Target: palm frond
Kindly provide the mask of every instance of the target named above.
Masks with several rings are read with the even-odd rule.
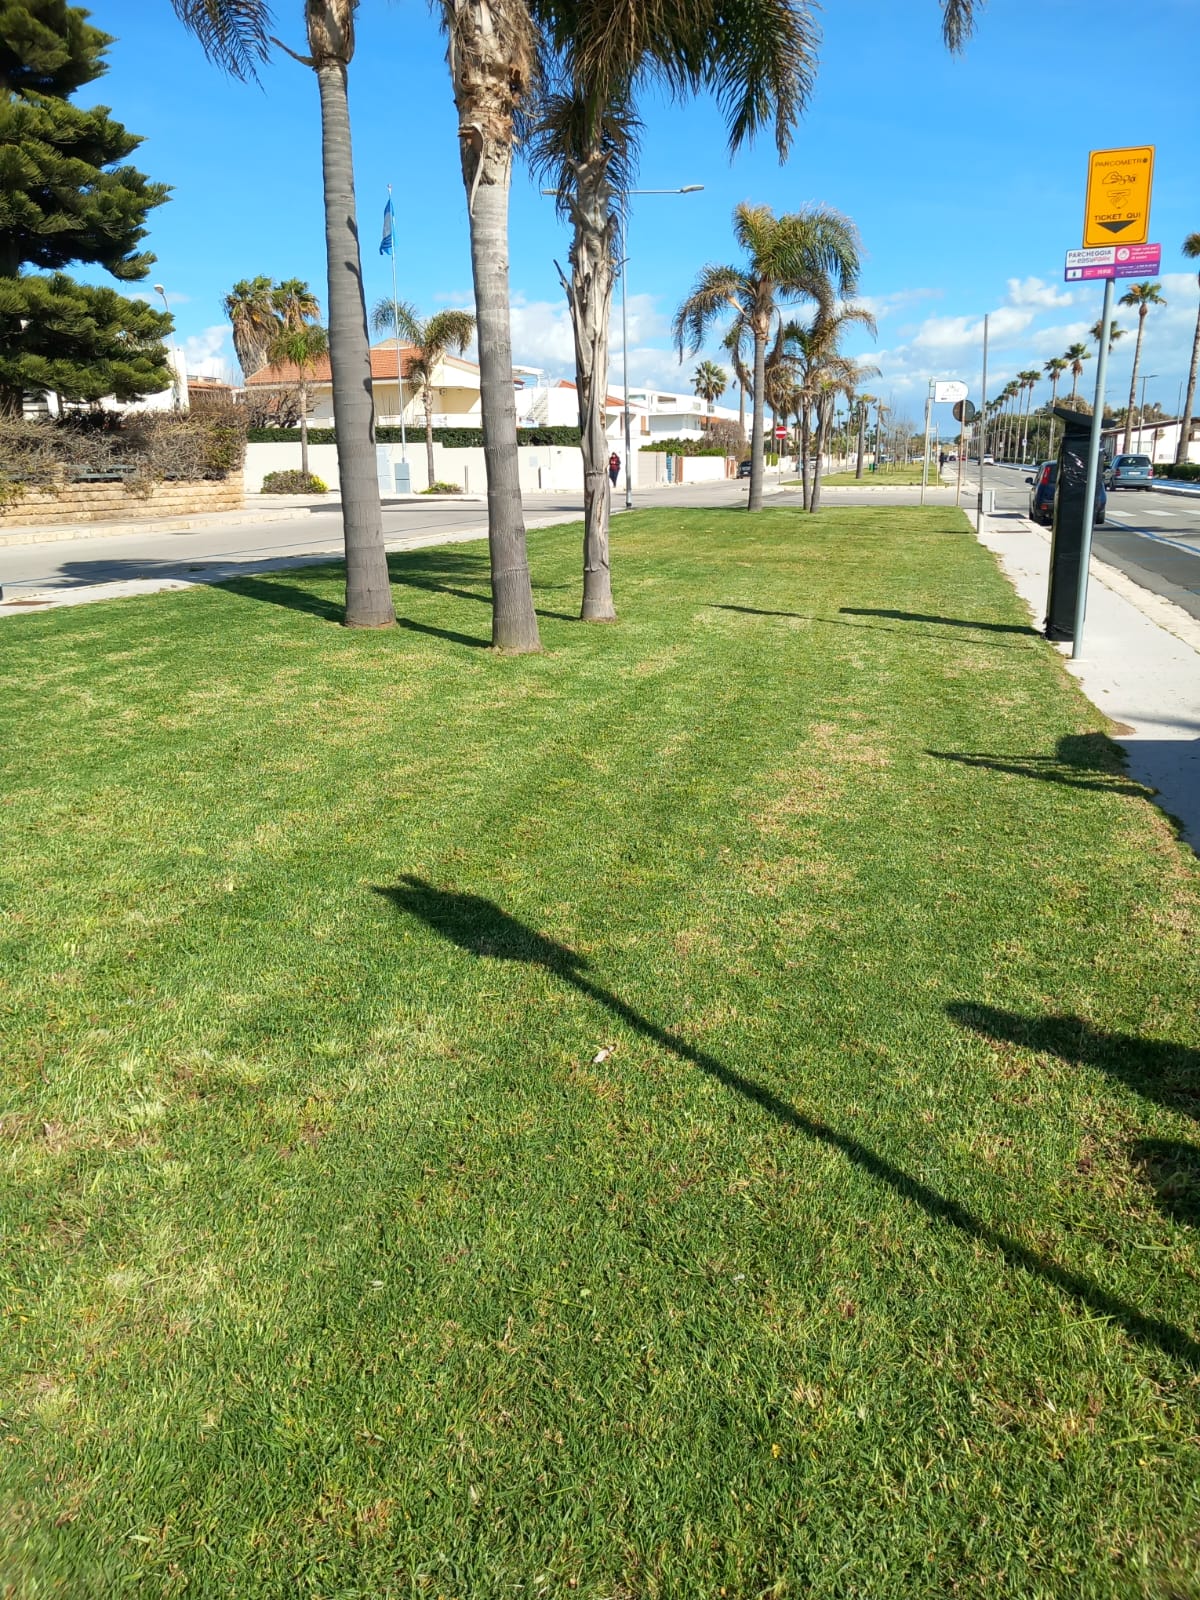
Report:
[[[1181,249],[1183,256],[1188,259],[1195,259],[1200,258],[1200,232],[1194,232],[1184,239]]]
[[[476,319],[471,313],[456,309],[448,309],[431,315],[424,323],[424,337],[419,341],[427,354],[440,354],[452,350],[461,355],[471,343],[476,334]]]
[[[580,90],[561,88],[538,97],[531,114],[527,151],[534,177],[556,191],[556,209],[563,220],[571,220],[573,203],[584,185],[593,204],[598,202],[612,214],[614,243],[619,236],[621,215],[620,197],[635,183],[642,125],[628,92],[621,90],[598,106]]]
[[[796,125],[807,107],[812,92],[820,34],[809,7],[800,0],[727,0],[714,10],[710,36],[705,43],[704,85],[714,96],[728,127],[728,144],[731,155],[765,127],[773,126],[775,144],[781,161],[788,155]]]
[[[731,266],[708,265],[700,273],[691,293],[679,308],[672,325],[672,334],[681,358],[695,354],[700,348],[712,323],[732,308],[737,313],[741,312],[753,295],[753,288],[744,273]]]
[[[974,32],[975,24],[975,0],[943,0],[943,38],[948,49],[954,53],[960,53]]]
[[[371,314],[372,327],[376,333],[394,333],[399,337],[418,345],[424,343],[424,326],[412,305],[404,300],[393,302],[389,297],[378,300]]]
[[[211,61],[239,80],[258,82],[258,67],[268,59],[270,51],[270,32],[273,25],[272,9],[269,0],[171,0],[174,11],[186,28],[193,33]]]

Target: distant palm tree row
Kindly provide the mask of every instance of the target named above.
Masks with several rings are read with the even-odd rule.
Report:
[[[605,414],[609,361],[608,323],[627,193],[637,165],[641,99],[646,92],[710,93],[725,117],[731,154],[768,127],[782,160],[806,105],[815,72],[816,28],[805,0],[671,0],[640,7],[623,0],[439,0],[434,8],[445,32],[470,233],[486,461],[494,646],[517,652],[539,648],[519,486],[509,307],[508,202],[518,120],[532,125],[528,147],[540,172],[553,174],[561,213],[571,222],[570,274],[564,278],[573,321],[585,480],[584,619],[614,618],[609,569]],[[320,101],[328,278],[329,348],[346,554],[346,624],[358,627],[388,627],[396,622],[384,550],[375,451],[369,340],[356,208],[347,89],[359,0],[303,0],[307,53],[287,52],[314,72]],[[169,0],[214,62],[237,78],[254,80],[272,45],[272,0]],[[753,293],[736,308],[755,344],[757,441],[760,447],[767,314]],[[941,0],[945,42],[958,50],[971,30],[974,0]]]

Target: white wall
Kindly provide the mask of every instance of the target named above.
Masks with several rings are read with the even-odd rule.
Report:
[[[583,483],[581,457],[578,447],[546,446],[521,446],[518,451],[520,484],[523,491],[582,492]],[[434,443],[435,472],[439,480],[453,483],[474,496],[486,493],[486,473],[483,449],[454,449]],[[258,495],[267,472],[300,469],[300,444],[296,443],[252,443],[247,446],[244,480],[247,495]],[[310,471],[322,479],[332,491],[339,488],[336,447],[332,444],[309,445]],[[427,453],[423,439],[408,442],[407,455],[413,493],[428,487]],[[389,465],[401,461],[401,445],[377,446],[377,456],[385,453]],[[388,473],[386,492],[393,493],[394,478]]]

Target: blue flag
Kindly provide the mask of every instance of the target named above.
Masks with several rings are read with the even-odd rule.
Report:
[[[393,250],[393,220],[394,216],[392,200],[389,194],[384,214],[382,241],[379,247],[379,253],[391,255]]]

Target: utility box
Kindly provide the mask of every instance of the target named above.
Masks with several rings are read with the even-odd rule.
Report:
[[[393,463],[394,481],[394,491],[398,494],[411,494],[411,469],[407,462]]]
[[[1073,641],[1080,566],[1087,517],[1095,515],[1095,505],[1086,508],[1087,457],[1093,417],[1066,407],[1055,407],[1053,414],[1063,425],[1063,437],[1058,458],[1052,530],[1049,584],[1045,633],[1048,640]],[[1111,426],[1109,419],[1104,419],[1104,426]],[[1096,489],[1099,493],[1099,469]]]

